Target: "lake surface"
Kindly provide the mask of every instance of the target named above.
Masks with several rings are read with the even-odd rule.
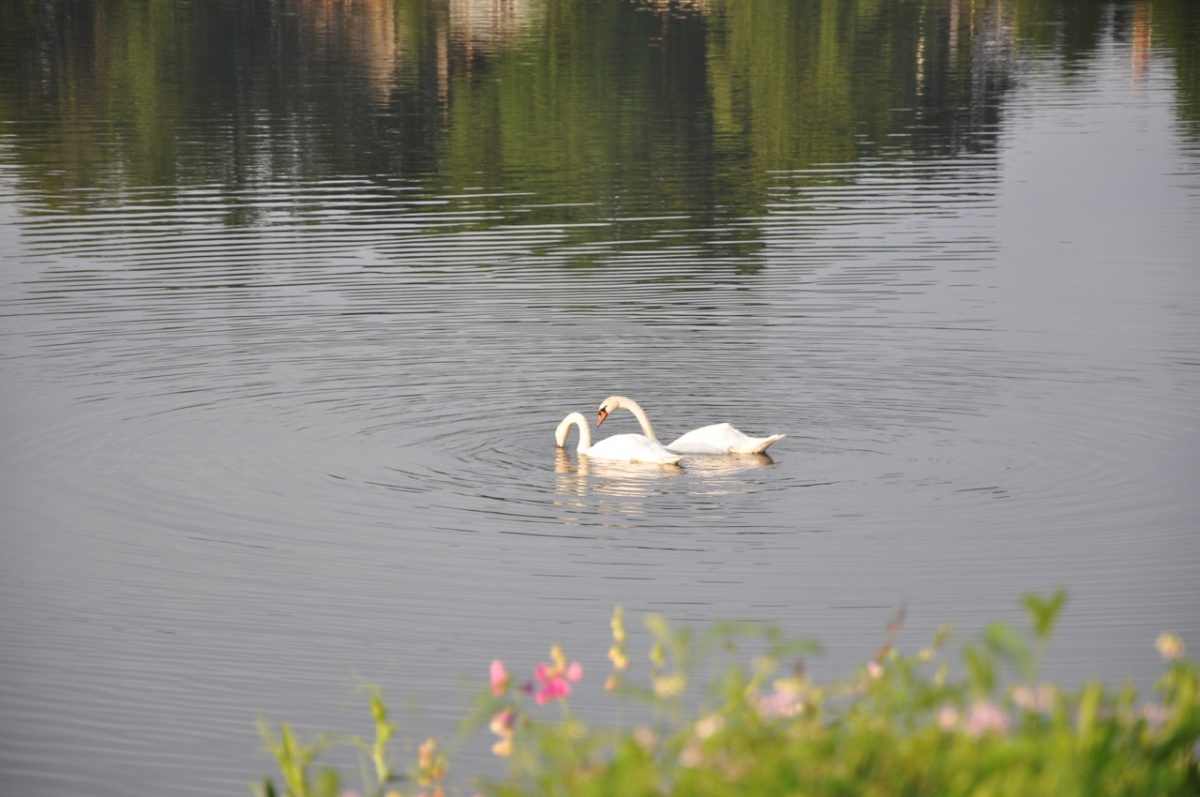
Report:
[[[1167,628],[1200,645],[1200,6],[1187,2],[1027,2],[777,3],[769,12],[738,3],[528,2],[63,2],[7,5],[0,18],[0,493],[0,792],[27,795],[237,794],[269,769],[253,728],[257,716],[328,730],[367,731],[363,681],[380,683],[413,742],[459,717],[495,656],[523,671],[558,641],[592,673],[603,672],[611,607],[698,623],[733,617],[775,622],[826,644],[814,671],[842,675],[871,655],[897,607],[907,607],[906,645],[919,645],[944,621],[969,634],[994,617],[1021,623],[1016,597],[1066,586],[1071,597],[1045,671],[1056,678],[1150,681],[1159,670],[1152,639]],[[637,397],[664,438],[726,419],[751,434],[787,433],[766,458],[687,458],[680,469],[605,465],[553,448],[553,427],[570,410],[590,416],[611,392]],[[466,772],[487,767],[483,744],[457,760]],[[636,430],[624,412],[607,420],[601,434]]]

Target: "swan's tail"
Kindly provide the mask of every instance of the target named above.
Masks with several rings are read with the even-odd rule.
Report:
[[[786,437],[786,434],[777,434],[762,438],[754,438],[748,441],[745,445],[738,448],[734,453],[745,454],[757,454],[762,453],[774,443]]]

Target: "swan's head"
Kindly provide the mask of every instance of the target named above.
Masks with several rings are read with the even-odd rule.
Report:
[[[625,397],[614,395],[608,397],[602,401],[599,407],[598,416],[596,426],[598,427],[604,422],[608,415],[620,408],[629,406],[623,401]]]
[[[581,432],[581,445],[583,442],[583,434],[586,430],[586,420],[583,415],[577,412],[572,412],[565,417],[556,428],[555,435],[556,446],[559,448],[564,448],[572,426],[579,425]]]
[[[564,448],[568,437],[571,425],[570,419],[564,419],[557,427],[555,433],[555,441],[558,448]]]

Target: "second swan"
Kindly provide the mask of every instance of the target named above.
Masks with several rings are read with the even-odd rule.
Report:
[[[768,447],[787,436],[781,433],[760,438],[750,437],[728,423],[719,423],[698,428],[684,434],[665,447],[671,451],[690,454],[757,454],[765,452]],[[627,409],[636,416],[645,437],[658,442],[647,415],[637,402],[627,397],[615,395],[606,398],[600,405],[597,426],[601,425],[609,414],[618,409]]]

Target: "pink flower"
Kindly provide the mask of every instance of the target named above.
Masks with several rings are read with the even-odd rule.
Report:
[[[979,737],[989,733],[1005,734],[1008,730],[1010,721],[1008,714],[1000,707],[986,700],[976,702],[971,706],[966,719],[965,730],[968,735],[975,737]]]
[[[577,682],[582,678],[583,670],[578,661],[567,663],[564,655],[559,645],[553,645],[551,652],[552,663],[539,663],[535,668],[534,675],[537,687],[535,695],[536,702],[541,705],[553,700],[561,700],[570,694],[572,682]],[[534,684],[529,687],[532,692]]]
[[[804,712],[805,706],[801,698],[801,682],[795,678],[782,678],[775,682],[773,691],[764,695],[756,693],[749,698],[763,719],[796,717]]]
[[[1024,685],[1014,688],[1012,695],[1014,704],[1019,708],[1030,713],[1048,714],[1053,709],[1056,697],[1056,690],[1052,685],[1043,684],[1033,688]]]
[[[502,661],[497,659],[492,661],[490,667],[490,684],[491,692],[494,697],[499,697],[507,691],[509,684],[509,676],[505,667]]]
[[[795,692],[777,691],[779,690],[754,698],[754,706],[763,718],[780,718],[793,717],[801,713],[802,707]]]
[[[1142,706],[1139,712],[1140,716],[1151,730],[1159,730],[1173,719],[1173,712],[1170,708],[1156,703],[1146,702]]]
[[[541,684],[536,694],[536,700],[540,705],[554,699],[559,699],[568,695],[570,691],[570,685],[565,679],[559,676],[552,675],[550,669],[543,663],[535,667],[535,679]]]
[[[945,731],[961,731],[972,737],[977,738],[992,733],[1003,735],[1009,731],[1011,720],[1007,712],[999,706],[986,700],[980,700],[972,704],[965,713],[950,705],[943,706],[939,711],[937,717],[938,726]]]

